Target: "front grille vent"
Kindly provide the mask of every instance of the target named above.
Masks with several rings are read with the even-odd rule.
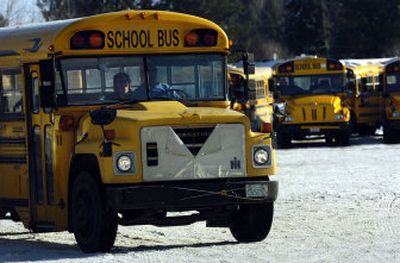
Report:
[[[206,141],[213,131],[215,127],[216,126],[211,126],[213,127],[207,127],[185,128],[175,128],[174,131],[193,155],[196,156]]]
[[[147,164],[147,166],[157,166],[158,164],[158,152],[157,143],[155,142],[149,142],[151,143],[146,143]]]

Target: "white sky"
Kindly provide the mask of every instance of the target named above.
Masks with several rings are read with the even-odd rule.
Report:
[[[29,24],[29,23],[40,22],[44,20],[39,8],[36,5],[36,0],[0,0],[0,13],[6,16],[7,5],[11,3],[12,9],[10,16],[10,25]]]

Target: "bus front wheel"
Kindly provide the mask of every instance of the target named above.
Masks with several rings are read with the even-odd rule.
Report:
[[[251,204],[241,205],[239,209],[234,212],[231,219],[230,230],[235,239],[240,242],[255,242],[264,240],[268,235],[270,231],[273,219],[273,212],[274,208],[273,203],[265,203],[263,204]]]
[[[108,252],[112,247],[114,243],[117,231],[118,221],[117,215],[115,212],[107,210],[102,194],[99,183],[87,172],[81,172],[78,176],[73,184],[73,187],[71,193],[71,201],[72,225],[75,238],[80,249],[85,253]]]

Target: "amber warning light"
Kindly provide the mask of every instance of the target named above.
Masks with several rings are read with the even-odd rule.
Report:
[[[91,31],[83,31],[75,33],[71,39],[70,44],[71,49],[103,49],[105,44],[105,36],[103,32],[94,30],[89,30]]]

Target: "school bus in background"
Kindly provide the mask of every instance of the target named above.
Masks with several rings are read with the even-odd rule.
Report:
[[[35,232],[60,231],[72,231],[81,250],[85,252],[109,251],[114,244],[118,225],[152,224],[158,226],[183,225],[205,220],[210,227],[228,227],[238,242],[251,242],[263,240],[269,233],[273,216],[273,205],[277,195],[278,183],[270,178],[275,174],[274,150],[271,145],[271,138],[263,133],[252,132],[249,119],[243,113],[211,106],[220,103],[229,104],[227,93],[227,55],[229,51],[229,41],[222,29],[210,21],[190,15],[160,11],[137,11],[129,10],[89,17],[0,30],[1,113],[0,120],[0,217],[6,219],[21,220],[25,227]],[[116,87],[116,78],[122,74],[125,78],[122,89]],[[205,107],[188,107],[183,104],[205,103]],[[190,214],[176,215],[167,212],[198,211]]]
[[[229,91],[229,99],[231,103],[230,107],[235,110],[243,112],[247,112],[250,111],[250,102],[248,98],[246,98],[245,93],[246,81],[255,88],[254,105],[254,113],[255,117],[252,123],[252,130],[272,134],[273,110],[273,95],[269,88],[269,80],[272,76],[272,68],[256,66],[254,74],[250,74],[248,81],[244,72],[243,67],[229,66],[228,69]],[[248,117],[251,113],[246,113]]]
[[[369,62],[363,62],[363,60],[351,60],[347,61],[341,61],[345,63],[347,70],[347,78],[349,95],[348,98],[352,116],[353,132],[357,133],[362,136],[365,135],[371,135],[375,134],[376,129],[382,125],[383,115],[383,106],[382,89],[383,85],[382,81],[383,71],[383,67],[381,63],[372,60]]]
[[[400,130],[400,59],[397,57],[385,63],[384,64],[383,82],[384,84],[383,93],[384,105],[383,112],[384,116],[383,125],[383,139],[385,143],[392,143],[398,141],[400,138],[399,132]]]
[[[292,139],[303,139],[309,135],[324,135],[327,143],[332,143],[334,139],[336,144],[348,145],[351,134],[351,117],[349,105],[346,105],[347,98],[346,87],[346,69],[340,61],[326,58],[320,58],[312,56],[303,56],[276,64],[274,68],[275,97],[278,102],[286,102],[286,115],[277,127],[277,140],[279,145],[283,147],[289,147]]]

